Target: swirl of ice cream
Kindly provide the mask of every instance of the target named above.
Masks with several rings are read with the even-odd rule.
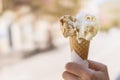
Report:
[[[97,20],[95,16],[90,14],[83,14],[85,15],[80,15],[80,17],[76,18],[72,16],[68,15],[64,15],[66,16],[61,17],[60,21],[61,25],[61,29],[63,33],[64,37],[76,36],[77,41],[80,43],[81,43],[81,39],[84,39],[89,41],[97,34],[98,30],[98,25]]]
[[[80,23],[80,24],[81,25],[76,28],[79,29],[79,32],[77,36],[77,40],[80,42],[81,37],[82,38],[89,41],[92,40],[93,37],[96,36],[96,35],[98,31],[98,24],[97,20],[95,16],[91,14],[86,14],[82,15],[82,16],[77,18]]]

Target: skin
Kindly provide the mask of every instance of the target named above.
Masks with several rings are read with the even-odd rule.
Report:
[[[107,69],[106,65],[93,61],[88,60],[89,66],[89,68],[86,68],[82,67],[82,65],[72,62],[67,63],[66,66],[66,71],[63,72],[63,79],[66,80],[109,80],[108,72]]]

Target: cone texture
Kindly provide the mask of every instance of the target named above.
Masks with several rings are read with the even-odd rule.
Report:
[[[71,51],[75,50],[74,51],[84,60],[87,60],[88,56],[89,48],[90,41],[88,41],[84,39],[83,38],[81,43],[78,43],[77,38],[76,40],[76,36],[73,36],[68,39],[70,39],[70,43]]]

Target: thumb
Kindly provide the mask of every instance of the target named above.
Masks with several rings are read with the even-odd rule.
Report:
[[[89,64],[89,68],[95,70],[96,71],[100,71],[104,72],[107,71],[107,66],[101,63],[95,62],[96,61],[87,60]]]

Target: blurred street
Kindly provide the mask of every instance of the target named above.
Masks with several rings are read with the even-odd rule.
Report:
[[[13,65],[7,66],[0,69],[0,80],[62,80],[62,79],[61,75],[64,70],[65,63],[69,62],[70,60],[70,50],[68,42],[70,41],[65,42],[67,41],[60,39],[63,41],[62,45],[61,45],[56,49],[50,50],[52,51],[45,52],[38,54],[35,55],[27,59],[25,59],[20,62]],[[120,58],[120,41],[119,43],[120,35],[120,30],[116,29],[111,29],[110,32],[106,33],[99,33],[94,39],[91,43],[89,55],[89,59],[101,62],[107,65],[108,67],[111,80],[120,80],[120,66],[119,62]]]
[[[61,75],[64,69],[64,66],[66,62],[68,62],[70,57],[69,46],[65,43],[64,47],[63,48],[63,44],[60,48],[46,52],[38,54],[34,56],[33,56],[30,58],[23,60],[20,62],[16,64],[10,66],[4,67],[1,69],[0,70],[0,80],[62,80],[62,79]]]

